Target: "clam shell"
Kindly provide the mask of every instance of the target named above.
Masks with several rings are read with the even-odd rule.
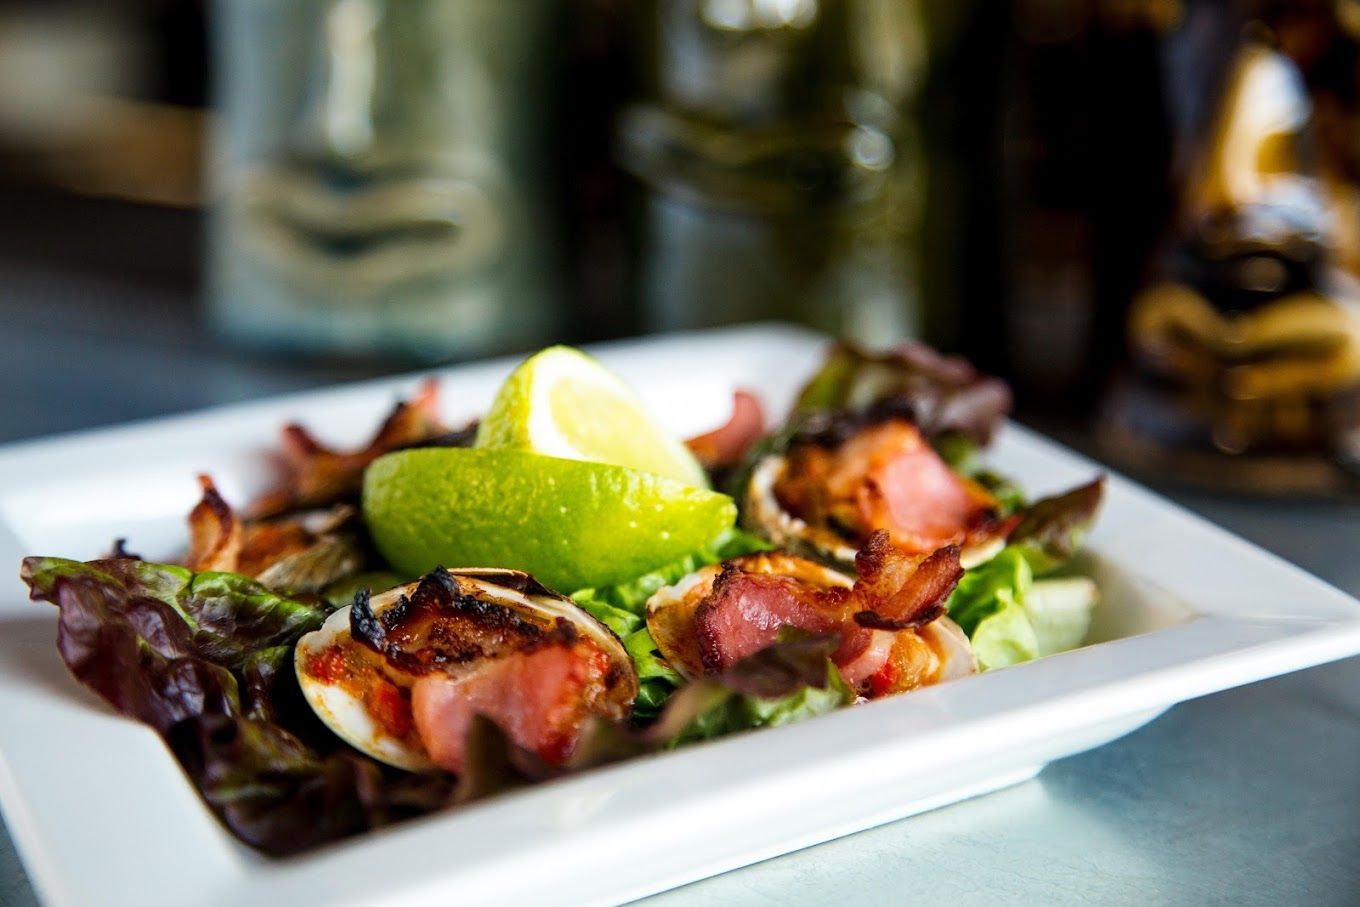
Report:
[[[753,471],[745,493],[742,510],[746,527],[765,538],[778,547],[819,560],[853,572],[857,546],[831,529],[814,526],[784,509],[773,489],[786,469],[786,459],[780,455],[771,455],[759,462]],[[970,569],[991,559],[1005,547],[1006,539],[998,537],[984,540],[962,547],[959,560],[965,569]]]
[[[413,733],[404,739],[391,735],[372,715],[363,700],[341,684],[329,682],[310,673],[306,665],[335,646],[356,655],[355,662],[372,665],[387,680],[408,690],[419,677],[405,672],[351,636],[351,605],[332,613],[321,628],[300,638],[293,663],[302,692],[320,720],[349,745],[384,763],[410,771],[432,770],[436,768]],[[615,711],[624,716],[637,694],[638,683],[634,664],[616,635],[569,600],[551,592],[523,572],[490,568],[468,568],[448,572],[457,585],[459,594],[513,610],[524,618],[549,630],[563,619],[604,651],[612,664],[618,668],[607,694]],[[373,596],[368,605],[375,616],[381,616],[419,586],[418,580]]]
[[[646,607],[647,626],[658,649],[675,670],[683,676],[691,679],[703,676],[704,671],[694,628],[694,612],[711,590],[714,582],[722,569],[721,565],[710,565],[690,574],[675,584],[660,589],[649,598]],[[748,570],[791,576],[821,588],[838,587],[851,588],[854,584],[853,578],[822,564],[782,552],[743,556],[742,561]]]

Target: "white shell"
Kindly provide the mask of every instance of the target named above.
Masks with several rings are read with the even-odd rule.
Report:
[[[427,771],[435,768],[423,748],[391,736],[371,717],[365,704],[342,686],[328,684],[306,672],[303,667],[309,657],[319,655],[335,645],[356,645],[350,635],[350,605],[332,612],[321,628],[302,637],[297,644],[294,663],[296,675],[305,698],[320,720],[333,732],[348,744],[382,762],[409,771]]]
[[[825,529],[817,528],[785,510],[778,500],[774,488],[786,469],[786,462],[783,456],[771,455],[760,461],[752,473],[746,493],[746,511],[777,548],[803,544],[811,546],[837,561],[852,565],[858,549],[835,533]]]
[[[941,664],[937,682],[941,682],[978,673],[979,666],[967,636],[959,625],[946,616],[942,616],[915,631],[926,642],[940,659]]]

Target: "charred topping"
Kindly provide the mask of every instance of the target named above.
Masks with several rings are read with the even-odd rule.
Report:
[[[531,575],[522,571],[497,568],[467,568],[458,570],[460,575],[475,578],[483,582],[495,585],[527,595],[542,595],[558,597],[558,593],[548,588],[539,582]]]
[[[964,573],[960,560],[960,549],[956,544],[940,548],[919,562],[906,558],[892,546],[888,533],[881,530],[872,534],[856,557],[856,568],[860,578],[855,591],[865,603],[890,602],[899,613],[894,617],[887,617],[872,607],[860,611],[853,616],[858,625],[876,629],[905,629],[923,626],[944,614],[946,602]]]
[[[410,595],[403,595],[380,615],[374,614],[368,589],[359,592],[350,611],[351,636],[382,656],[394,667],[413,675],[452,667],[511,652],[531,652],[547,645],[573,645],[581,636],[569,620],[558,617],[550,627],[524,618],[511,607],[465,592],[453,574],[440,567],[423,577]],[[533,593],[542,588],[525,575],[511,571],[459,571],[460,576],[474,577],[483,582],[492,582],[492,577],[508,579],[504,587]]]
[[[351,636],[375,651],[380,653],[384,652],[387,644],[386,629],[371,610],[371,591],[367,588],[361,588],[356,594],[350,613],[350,622]]]

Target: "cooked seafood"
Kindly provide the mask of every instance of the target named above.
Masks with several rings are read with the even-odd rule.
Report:
[[[899,692],[977,670],[966,636],[944,616],[944,603],[962,575],[957,548],[945,547],[925,557],[909,557],[894,548],[885,531],[876,532],[856,558],[859,580],[809,559],[782,552],[749,555],[704,568],[653,595],[647,605],[647,623],[659,650],[677,670],[691,677],[719,674],[739,659],[775,642],[782,627],[839,635],[840,642],[832,657],[846,682],[867,697]]]
[[[812,555],[850,565],[860,545],[874,532],[885,530],[894,545],[908,554],[924,554],[949,545],[959,545],[965,568],[985,561],[999,550],[1017,520],[1001,518],[997,499],[979,483],[952,470],[909,420],[895,418],[864,426],[848,436],[797,438],[783,455],[769,455],[756,466],[747,489],[744,509],[748,525],[777,544],[805,550]]]
[[[320,629],[300,639],[294,663],[301,688],[316,714],[343,740],[379,760],[410,771],[440,767],[456,773],[462,768],[467,733],[475,714],[485,714],[502,727],[512,741],[556,765],[569,756],[582,724],[588,716],[625,717],[637,692],[636,669],[621,643],[610,631],[572,603],[537,584],[525,573],[506,570],[438,570],[418,581],[371,598],[361,592],[353,605],[335,612]]]

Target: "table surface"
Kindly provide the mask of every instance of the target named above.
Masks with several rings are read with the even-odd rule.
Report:
[[[1034,781],[677,889],[650,900],[657,904],[828,903],[840,900],[939,903],[1045,902],[1050,903],[1356,902],[1360,888],[1360,657],[1185,703],[1120,741],[1049,765]],[[79,279],[0,265],[0,442],[146,417],[363,377],[370,369],[250,360],[200,336],[180,297],[141,291],[123,300],[106,284],[82,286]],[[1360,596],[1360,508],[1353,504],[1261,502],[1172,490],[1179,502],[1348,591]],[[12,907],[37,903],[7,834],[0,830],[0,903]]]

